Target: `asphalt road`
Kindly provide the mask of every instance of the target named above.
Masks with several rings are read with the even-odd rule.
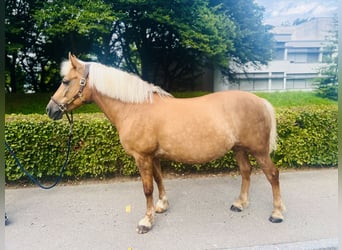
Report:
[[[142,218],[145,211],[145,200],[140,181],[115,181],[103,183],[85,183],[77,185],[61,185],[51,190],[42,190],[38,188],[6,188],[5,193],[7,215],[10,223],[5,228],[5,243],[6,249],[113,249],[135,250],[174,249],[337,249],[337,220],[338,194],[337,187],[338,173],[337,169],[296,171],[282,172],[280,177],[283,200],[287,208],[284,223],[273,224],[267,220],[272,210],[272,197],[270,184],[266,180],[263,174],[252,175],[250,207],[240,213],[230,211],[230,205],[238,195],[241,181],[240,176],[220,176],[166,179],[165,184],[171,207],[165,214],[156,214],[156,224],[148,234],[138,235],[135,230],[138,221]]]

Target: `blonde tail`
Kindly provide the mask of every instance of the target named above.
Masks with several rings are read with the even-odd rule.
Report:
[[[270,115],[271,121],[271,126],[269,142],[269,153],[272,153],[277,147],[277,133],[276,122],[275,111],[272,105],[267,100],[263,99],[267,110]]]

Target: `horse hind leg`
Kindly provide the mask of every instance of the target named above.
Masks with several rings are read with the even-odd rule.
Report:
[[[235,150],[234,153],[235,153],[235,157],[237,161],[242,179],[240,194],[238,198],[232,205],[230,209],[235,212],[240,212],[249,205],[249,194],[250,180],[251,170],[252,170],[248,156],[246,152],[242,150]]]
[[[279,176],[279,172],[272,161],[268,153],[263,153],[265,154],[255,154],[254,156],[264,173],[266,177],[270,183],[272,187],[273,199],[273,204],[274,208],[272,213],[269,219],[272,223],[278,223],[283,222],[284,218],[282,214],[286,209],[282,201],[280,191]]]
[[[158,213],[162,213],[168,210],[169,204],[166,194],[163,182],[161,168],[159,159],[154,159],[153,162],[153,176],[158,188],[159,193],[159,197],[155,207],[155,211]]]

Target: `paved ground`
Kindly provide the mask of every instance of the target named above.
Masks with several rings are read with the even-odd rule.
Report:
[[[327,170],[281,172],[281,184],[283,199],[288,210],[285,214],[285,221],[280,224],[273,224],[267,221],[272,209],[270,186],[263,175],[259,174],[252,176],[251,197],[250,207],[241,213],[230,212],[229,207],[238,194],[240,186],[240,177],[218,176],[186,179],[182,178],[168,179],[165,182],[170,202],[170,210],[164,214],[157,214],[155,227],[148,234],[140,235],[135,232],[136,224],[145,212],[145,202],[140,181],[117,182],[60,186],[48,191],[35,188],[6,188],[6,211],[11,223],[5,227],[6,249],[120,249],[128,250],[181,249],[337,249],[337,185],[338,173],[336,169]]]

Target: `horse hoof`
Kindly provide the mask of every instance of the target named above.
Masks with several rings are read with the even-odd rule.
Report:
[[[152,228],[142,225],[138,225],[136,230],[138,234],[144,234],[150,231],[151,229]]]
[[[281,218],[275,218],[271,216],[270,215],[269,220],[270,222],[275,223],[279,223],[283,222],[283,219]]]
[[[230,208],[231,211],[238,212],[242,212],[242,209],[234,205],[233,204]]]

